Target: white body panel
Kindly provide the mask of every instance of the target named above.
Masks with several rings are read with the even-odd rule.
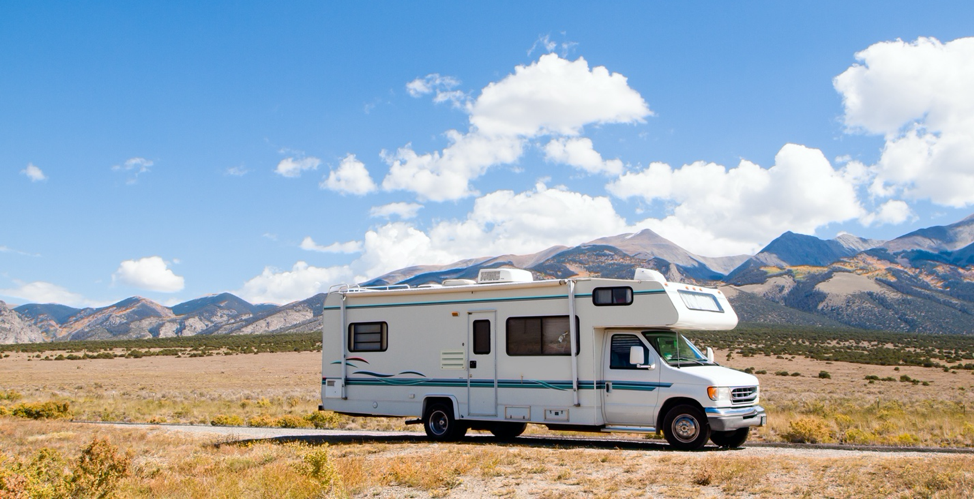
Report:
[[[659,410],[670,398],[683,397],[697,401],[702,408],[732,407],[731,401],[715,402],[708,399],[707,386],[758,386],[757,378],[718,366],[672,367],[660,358],[644,337],[640,342],[655,359],[655,369],[609,369],[609,341],[613,334],[626,334],[639,338],[642,331],[694,329],[729,330],[737,325],[737,317],[727,300],[718,290],[654,281],[579,279],[380,290],[351,290],[328,293],[323,310],[322,408],[349,414],[384,416],[422,416],[425,401],[433,397],[451,399],[459,421],[510,421],[594,427],[635,426],[650,429],[658,424]],[[509,355],[508,326],[515,328],[520,320],[569,315],[569,295],[573,293],[577,330],[577,355]],[[352,325],[384,323],[386,336],[383,351],[355,351],[351,337]],[[593,291],[606,288],[631,288],[631,305],[595,305]],[[679,293],[693,293],[690,304],[703,295],[710,297],[718,310],[691,310]],[[553,332],[555,341],[566,341],[563,352],[570,352],[571,335]],[[475,346],[474,329],[489,331],[489,339]]]

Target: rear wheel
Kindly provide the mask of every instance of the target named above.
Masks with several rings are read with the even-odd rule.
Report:
[[[496,423],[489,428],[489,430],[493,435],[499,439],[512,439],[518,437],[526,430],[526,423]]]
[[[688,405],[680,405],[671,409],[664,418],[663,431],[666,439],[670,445],[679,450],[696,450],[702,448],[710,437],[710,429],[709,424],[702,411],[695,407]]]
[[[436,403],[429,406],[423,419],[425,432],[429,438],[439,441],[450,441],[457,440],[465,434],[466,428],[456,421],[451,405]]]
[[[737,430],[729,431],[712,432],[710,438],[713,443],[718,446],[724,448],[737,448],[744,444],[748,437],[749,433],[749,427],[745,427]]]

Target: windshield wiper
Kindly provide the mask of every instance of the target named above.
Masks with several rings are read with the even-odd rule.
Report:
[[[693,358],[677,357],[679,358],[671,359],[669,360],[678,363],[686,361],[689,362],[693,362],[699,365],[709,365],[709,362],[703,361],[699,359]]]

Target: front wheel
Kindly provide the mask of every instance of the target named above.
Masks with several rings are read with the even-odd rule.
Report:
[[[731,431],[712,432],[710,438],[713,443],[718,446],[724,448],[737,448],[744,444],[748,437],[749,433],[749,427],[746,427]]]
[[[452,441],[460,439],[466,432],[466,428],[456,421],[453,412],[452,407],[446,404],[439,403],[429,406],[423,419],[425,432],[430,439],[438,441]]]
[[[710,437],[710,429],[708,421],[702,411],[690,405],[680,405],[671,409],[664,418],[663,431],[665,437],[669,444],[678,450],[697,450],[703,447]]]

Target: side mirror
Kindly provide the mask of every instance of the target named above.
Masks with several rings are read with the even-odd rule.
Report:
[[[642,346],[631,346],[630,348],[629,363],[637,366],[643,363],[645,358],[644,351]]]
[[[635,365],[639,369],[643,369],[654,370],[656,367],[655,363],[649,364],[643,364],[645,357],[644,350],[642,346],[630,346],[630,354],[629,363]]]
[[[714,363],[715,361],[715,357],[713,349],[711,347],[707,347],[706,354],[707,358],[710,363]]]

